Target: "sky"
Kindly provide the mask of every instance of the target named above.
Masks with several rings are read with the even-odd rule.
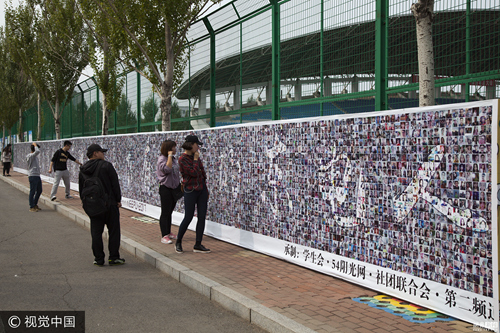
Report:
[[[7,6],[5,5],[10,2],[14,6],[15,6],[19,5],[20,1],[21,0],[0,0],[0,26],[4,27],[5,25],[5,11]],[[89,66],[82,72],[86,75],[82,75],[79,80],[79,83],[86,80],[93,75],[93,71]],[[220,4],[216,5],[211,8],[210,12],[213,11],[230,2],[230,0],[223,0]]]

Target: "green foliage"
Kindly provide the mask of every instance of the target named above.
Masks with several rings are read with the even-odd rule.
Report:
[[[70,100],[82,71],[88,64],[87,56],[88,48],[86,41],[86,32],[81,17],[75,14],[75,0],[44,1],[36,0],[27,0],[25,6],[21,5],[17,10],[9,8],[6,17],[6,22],[11,50],[15,50],[16,59],[20,59],[23,67],[29,68],[27,72],[44,98],[49,102],[54,118],[56,135],[60,139],[60,116],[65,106]]]
[[[91,133],[99,134],[100,132],[100,112],[101,108],[100,104],[96,100],[95,102],[94,100],[88,108],[89,109],[83,109],[84,111],[84,124],[86,129]]]
[[[118,130],[117,128],[117,133],[122,133],[135,132],[135,128],[128,129],[126,128],[119,128],[122,127],[137,126],[137,114],[132,109],[131,103],[128,100],[125,94],[123,94],[117,109],[116,110],[116,119]],[[114,126],[114,119],[113,124]]]
[[[180,122],[172,122],[171,129],[172,130],[193,130],[193,128],[190,123],[190,121],[184,121]],[[171,115],[171,119],[174,119],[183,118],[183,116],[180,108],[177,101],[172,102]]]
[[[122,39],[125,37],[118,37],[122,30],[116,30],[100,8],[99,2],[91,0],[77,0],[77,7],[80,14],[89,30],[88,40],[89,46],[89,63],[95,74],[94,79],[99,87],[104,97],[102,105],[104,114],[104,126],[102,130],[102,135],[107,134],[107,121],[110,115],[110,110],[116,109],[120,103],[123,86],[125,82],[125,76],[118,75],[123,69],[119,64],[121,52],[121,44],[113,41]]]
[[[0,95],[4,109],[1,117],[7,127],[12,127],[15,123],[14,119],[19,120],[18,127],[18,132],[22,141],[23,139],[23,133],[22,112],[34,103],[35,97],[34,87],[28,76],[23,70],[19,63],[14,60],[7,46],[7,42],[2,29],[0,35]]]
[[[180,84],[187,61],[186,32],[204,10],[221,0],[152,0],[148,1],[126,0],[117,1],[101,0],[88,0],[98,7],[100,11],[106,15],[110,23],[111,31],[115,31],[112,42],[122,46],[123,63],[130,69],[135,70],[151,82],[155,91],[161,99],[161,104],[163,129],[170,129],[170,118],[172,91]]]
[[[158,128],[158,126],[152,125],[143,126],[142,124],[153,122],[155,122],[160,109],[158,105],[155,100],[154,95],[149,96],[141,106],[142,115],[141,126],[141,131],[148,132],[155,131],[155,127],[156,128],[161,131],[161,126]]]
[[[21,3],[16,9],[8,5],[5,13],[6,27],[6,46],[13,60],[20,64],[26,74],[28,75],[38,91],[42,93],[46,90],[44,73],[46,69],[44,66],[42,47],[40,37],[37,33],[38,26],[36,16],[31,8],[25,4]]]

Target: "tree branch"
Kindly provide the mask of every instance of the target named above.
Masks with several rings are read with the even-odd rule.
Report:
[[[163,81],[163,80],[155,64],[151,59],[149,55],[146,50],[139,41],[135,34],[129,29],[125,18],[117,20],[116,17],[120,17],[119,13],[111,0],[107,0],[107,2],[113,11],[116,16],[110,16],[108,12],[103,8],[99,5],[103,11],[107,16],[116,21],[123,27],[126,32],[132,39],[136,45],[140,50],[146,59],[150,67],[154,74],[157,78],[159,82]]]

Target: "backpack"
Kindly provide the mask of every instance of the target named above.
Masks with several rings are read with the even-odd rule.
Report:
[[[108,211],[108,196],[101,181],[99,177],[98,178],[99,171],[103,163],[98,161],[98,165],[92,176],[90,176],[83,174],[85,179],[83,183],[83,187],[80,195],[83,205],[84,210],[89,217],[94,217],[102,214]]]

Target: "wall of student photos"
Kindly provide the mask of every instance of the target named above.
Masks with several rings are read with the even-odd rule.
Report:
[[[109,148],[105,158],[113,163],[120,177],[125,207],[158,218],[160,202],[155,171],[162,140],[171,139],[178,143],[179,156],[184,136],[194,132],[203,142],[201,157],[207,171],[210,194],[207,234],[258,251],[384,292],[479,325],[498,321],[498,267],[496,190],[497,178],[497,130],[498,100],[372,113],[249,124],[190,132],[146,133],[118,136],[75,138],[70,152],[81,161],[86,161],[85,150],[93,142]],[[63,142],[41,142],[41,163],[44,179],[51,180],[48,171],[51,156]],[[15,144],[15,165],[18,171],[25,169],[29,143]],[[76,164],[69,162],[71,178],[76,190],[78,170]],[[176,222],[182,218],[183,200],[177,203]]]

